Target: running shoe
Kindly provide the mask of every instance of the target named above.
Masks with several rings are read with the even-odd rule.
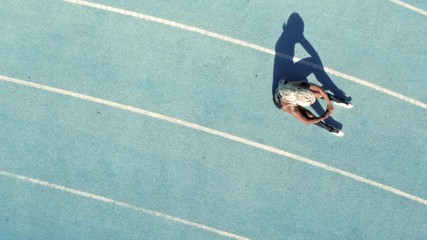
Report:
[[[348,109],[353,108],[353,105],[351,103],[344,101],[340,102],[333,102],[333,104],[341,107],[348,108]]]
[[[344,132],[338,129],[335,129],[335,128],[331,130],[331,133],[335,135],[336,136],[340,137],[344,136]]]

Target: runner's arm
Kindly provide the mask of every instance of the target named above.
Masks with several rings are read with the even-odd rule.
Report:
[[[315,124],[329,117],[330,113],[328,110],[327,110],[323,116],[319,117],[315,117],[309,110],[302,107],[298,107],[300,108],[296,108],[290,111],[290,115],[291,114],[300,121],[306,124]]]
[[[328,95],[323,88],[315,84],[309,83],[308,89],[315,92],[319,92],[324,99],[326,100],[327,104],[327,108],[332,115],[334,108],[330,99]]]

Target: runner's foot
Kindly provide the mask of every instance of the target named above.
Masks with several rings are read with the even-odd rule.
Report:
[[[343,102],[333,102],[333,104],[341,107],[348,108],[348,109],[353,108],[353,105],[350,103],[343,100],[341,101]]]
[[[344,136],[344,132],[341,131],[341,130],[333,128],[331,131],[331,133],[335,135],[336,136],[340,137]]]

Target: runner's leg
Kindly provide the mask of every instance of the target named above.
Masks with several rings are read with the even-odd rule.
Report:
[[[328,132],[332,132],[334,129],[334,128],[328,125],[322,121],[319,122],[315,124],[315,125],[324,129],[328,131]]]

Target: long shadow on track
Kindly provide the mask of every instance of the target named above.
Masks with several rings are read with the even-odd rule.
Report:
[[[351,98],[346,96],[344,91],[338,88],[336,85],[324,70],[320,57],[317,52],[307,39],[304,36],[304,22],[298,13],[292,13],[288,19],[283,25],[283,31],[276,44],[275,49],[276,54],[274,64],[272,90],[273,97],[278,84],[281,79],[285,79],[290,82],[295,81],[303,81],[308,82],[307,77],[312,74],[321,83],[323,88],[339,98],[351,101]],[[299,43],[310,56],[295,62],[293,59],[295,55],[295,46]],[[331,117],[330,117],[324,122],[339,129],[342,129],[342,124],[338,122]],[[311,106],[316,112],[320,116],[324,114],[324,110],[318,101]]]

